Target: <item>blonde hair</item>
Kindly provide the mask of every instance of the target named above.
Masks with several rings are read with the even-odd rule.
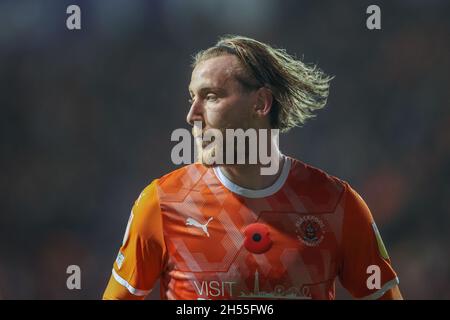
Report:
[[[283,133],[296,126],[302,126],[307,119],[315,117],[313,112],[324,107],[327,101],[329,90],[329,84],[332,79],[314,65],[307,65],[289,54],[283,49],[278,49],[253,39],[241,36],[227,35],[220,38],[215,46],[199,52],[194,56],[193,69],[201,61],[226,54],[235,55],[239,60],[243,68],[242,72],[237,72],[236,77],[245,89],[256,89],[264,86],[271,90],[273,97],[273,103],[270,115],[272,128],[278,128]]]

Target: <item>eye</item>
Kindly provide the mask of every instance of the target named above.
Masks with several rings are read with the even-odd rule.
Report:
[[[206,98],[207,101],[215,101],[217,100],[217,96],[218,95],[214,94],[211,93],[207,95]]]

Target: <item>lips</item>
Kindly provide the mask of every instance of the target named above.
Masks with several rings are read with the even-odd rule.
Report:
[[[244,232],[245,238],[244,245],[247,250],[253,253],[261,254],[267,251],[271,248],[272,244],[272,240],[270,238],[269,229],[265,224],[259,223],[255,223],[247,226]]]

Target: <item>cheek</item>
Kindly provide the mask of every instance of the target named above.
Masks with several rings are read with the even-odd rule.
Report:
[[[205,117],[208,125],[214,128],[246,128],[248,125],[250,114],[250,110],[249,103],[243,99],[229,99],[229,100],[209,104],[205,109],[206,112]]]
[[[214,128],[218,128],[223,127],[223,124],[227,121],[228,113],[228,109],[225,105],[218,103],[219,104],[209,103],[205,108],[205,121],[208,127]]]

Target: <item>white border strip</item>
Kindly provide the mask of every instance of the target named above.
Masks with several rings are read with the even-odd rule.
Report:
[[[399,284],[399,280],[398,277],[396,277],[383,285],[379,290],[372,294],[368,296],[359,299],[366,300],[375,300],[381,298],[386,292],[394,287],[394,286]]]
[[[132,294],[138,296],[144,296],[148,295],[151,291],[152,290],[142,290],[136,289],[130,285],[127,281],[120,277],[114,269],[112,269],[112,273],[114,278],[117,282],[123,286]]]
[[[277,180],[270,186],[264,189],[255,190],[244,188],[234,183],[225,176],[220,169],[220,167],[215,167],[213,168],[216,175],[219,180],[226,188],[235,193],[243,196],[249,198],[261,198],[269,196],[279,191],[284,184],[289,174],[291,166],[291,162],[289,158],[283,155],[284,161],[282,171],[280,175]]]

